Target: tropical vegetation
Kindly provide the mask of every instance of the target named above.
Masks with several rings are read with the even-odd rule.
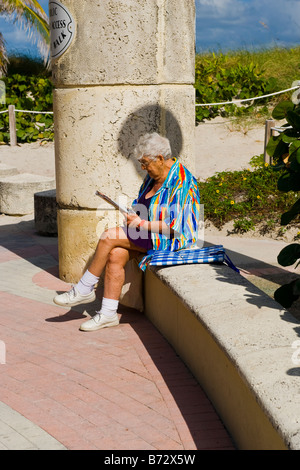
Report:
[[[262,96],[290,88],[293,81],[298,80],[300,76],[300,63],[299,59],[300,47],[289,49],[275,47],[275,48],[250,52],[246,50],[232,51],[225,54],[221,53],[196,54],[195,84],[196,92],[196,100],[198,104],[226,102],[235,99],[247,99]],[[232,104],[216,106],[196,106],[196,121],[203,121],[220,115],[234,117],[238,119],[245,118],[260,120],[270,117],[272,108],[281,100],[290,98],[289,93],[265,99],[245,102],[237,106]]]
[[[39,140],[53,140],[54,136],[52,108],[52,84],[49,77],[41,75],[23,75],[16,73],[2,78],[6,88],[6,102],[0,109],[6,109],[10,105],[14,105],[16,110],[15,117],[16,115],[17,140],[19,143],[32,142]],[[9,117],[7,112],[0,114],[0,143],[9,143],[10,138],[9,129]],[[48,111],[50,114],[43,114]],[[30,113],[24,111],[31,111]]]
[[[276,106],[273,112],[274,119],[285,119],[286,123],[283,127],[283,131],[277,136],[271,137],[267,150],[274,162],[273,169],[280,172],[277,184],[278,190],[282,193],[287,195],[291,194],[297,197],[290,206],[286,207],[281,216],[281,223],[284,227],[289,224],[294,220],[299,221],[300,207],[300,200],[298,193],[300,190],[300,94],[298,89],[294,94],[291,101],[285,101]],[[298,278],[282,286],[275,291],[274,297],[284,307],[289,308],[300,296],[300,278]],[[278,255],[278,261],[280,265],[285,266],[299,265],[300,253],[300,243],[292,243],[284,248]]]
[[[2,0],[0,6],[0,13],[13,23],[18,23],[37,41],[37,46],[44,61],[43,68],[39,61],[24,57],[16,57],[8,58],[5,49],[5,39],[0,33],[0,73],[2,77],[1,83],[5,88],[5,100],[1,100],[4,109],[13,104],[16,110],[16,116],[17,138],[18,142],[32,142],[38,139],[53,140],[53,119],[51,114],[43,114],[48,111],[52,113],[52,85],[47,70],[49,54],[49,44],[50,34],[48,17],[37,0]],[[0,113],[0,142],[9,143],[9,118],[7,113]],[[31,111],[22,113],[18,110]]]
[[[245,233],[255,229],[260,230],[261,234],[265,234],[274,230],[280,219],[280,214],[285,211],[287,206],[295,204],[296,196],[293,192],[288,193],[280,191],[277,186],[278,172],[281,174],[283,170],[275,172],[272,166],[264,163],[263,154],[252,158],[248,169],[230,172],[220,172],[209,178],[204,182],[198,182],[202,202],[205,206],[205,217],[207,222],[211,222],[216,227],[220,229],[229,221],[233,221],[233,232],[238,233]]]

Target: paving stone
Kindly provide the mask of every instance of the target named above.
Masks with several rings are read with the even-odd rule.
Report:
[[[234,445],[210,402],[187,368],[165,340],[141,312],[123,309],[119,311],[120,323],[118,327],[87,334],[79,331],[79,326],[89,314],[93,314],[99,303],[90,304],[88,311],[83,305],[70,310],[53,305],[52,299],[57,290],[65,290],[69,286],[57,278],[56,240],[36,235],[33,224],[28,220],[24,223],[11,223],[9,217],[5,216],[6,226],[1,219],[0,248],[0,340],[4,342],[6,349],[6,363],[0,365],[0,449],[139,450],[160,450],[234,449]]]

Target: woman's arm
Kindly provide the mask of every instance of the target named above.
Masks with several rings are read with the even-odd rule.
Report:
[[[165,222],[161,221],[147,221],[142,219],[138,216],[133,214],[126,214],[126,224],[131,227],[134,228],[139,228],[140,230],[147,231],[155,233],[159,233],[164,235],[168,235],[170,236],[174,235],[174,232]]]

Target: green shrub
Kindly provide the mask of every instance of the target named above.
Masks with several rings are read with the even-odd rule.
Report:
[[[300,191],[300,98],[299,89],[293,93],[292,101],[284,101],[278,104],[273,111],[273,119],[285,119],[286,123],[283,127],[284,130],[276,136],[271,137],[267,149],[275,164],[274,168],[281,172],[278,179],[277,186],[280,192],[287,195]],[[300,297],[300,277],[289,283],[282,286],[275,291],[274,296],[279,303],[287,309]],[[300,253],[300,243],[292,243],[284,248],[278,255],[278,263],[283,266],[299,265]],[[295,219],[299,221],[300,207],[300,198],[289,203],[289,207],[284,207],[281,216],[281,225],[285,226]]]
[[[277,90],[277,83],[276,79],[271,77],[265,79],[264,72],[258,65],[253,62],[246,64],[240,62],[236,63],[232,63],[230,56],[220,54],[216,55],[214,54],[207,56],[196,56],[195,79],[196,103],[216,103],[230,101],[234,99],[247,99],[272,93]],[[220,114],[224,116],[247,113],[253,110],[254,104],[250,101],[241,106],[237,106],[232,104],[208,107],[196,106],[196,122],[215,117]],[[267,98],[255,101],[255,105],[262,105],[268,102]]]
[[[220,172],[209,178],[204,182],[198,182],[199,189],[201,197],[201,203],[204,204],[204,212],[205,220],[213,223],[217,228],[221,228],[226,223],[232,220],[234,221],[234,228],[236,232],[241,233],[252,229],[259,224],[264,223],[266,231],[271,228],[270,219],[280,220],[280,215],[285,209],[287,205],[296,203],[297,193],[284,193],[278,190],[277,185],[278,173],[273,170],[272,166],[263,164],[263,156],[256,157],[251,160],[251,166],[255,168],[231,172]]]
[[[28,76],[16,74],[2,78],[5,83],[6,91],[6,103],[0,107],[0,111],[7,109],[8,105],[14,105],[17,110],[41,111],[48,111],[52,112],[52,84],[49,78],[38,76]],[[26,142],[32,142],[41,139],[53,140],[53,114],[35,114],[20,112],[16,112],[17,141],[21,143]],[[0,114],[0,142],[9,143],[9,122],[8,113]]]

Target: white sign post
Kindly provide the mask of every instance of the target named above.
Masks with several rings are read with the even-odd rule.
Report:
[[[49,11],[50,33],[50,37],[51,45],[50,49],[51,53],[51,58],[55,59],[62,55],[66,51],[70,45],[73,39],[75,31],[75,24],[71,15],[66,7],[57,1],[49,1]]]

